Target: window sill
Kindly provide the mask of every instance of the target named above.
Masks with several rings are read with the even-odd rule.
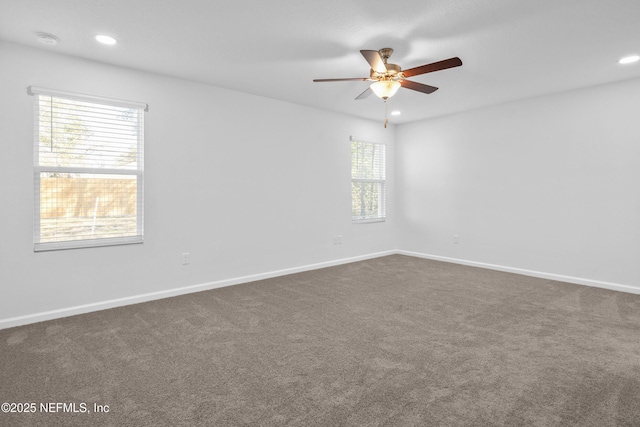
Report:
[[[352,220],[352,223],[355,224],[363,224],[376,223],[385,222],[386,220],[386,218],[376,218],[372,219],[368,219]]]
[[[136,237],[116,238],[111,238],[86,240],[59,242],[37,243],[34,244],[34,252],[43,252],[60,250],[88,248],[97,247],[114,246],[134,244],[139,244],[143,243],[143,236],[134,236]]]

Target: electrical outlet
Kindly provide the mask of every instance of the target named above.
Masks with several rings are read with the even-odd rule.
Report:
[[[189,265],[190,263],[190,253],[183,253],[182,256],[182,265]]]
[[[333,241],[334,245],[341,245],[342,243],[342,235],[336,235],[334,236],[333,237]]]
[[[459,235],[454,234],[453,237],[453,243],[455,244],[459,244],[460,240],[460,239]]]

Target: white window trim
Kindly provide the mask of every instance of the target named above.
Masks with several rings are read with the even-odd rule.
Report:
[[[385,147],[385,155],[384,162],[381,166],[383,179],[355,179],[351,176],[351,182],[369,182],[382,183],[381,194],[380,193],[383,203],[383,216],[376,218],[353,219],[352,215],[352,224],[365,224],[385,222],[387,217],[387,208],[386,203],[387,199],[386,182],[386,158],[387,144],[383,142],[375,141],[365,138],[358,137],[352,135],[349,140],[350,144],[354,142],[361,142],[363,143],[380,145]]]
[[[39,118],[34,116],[34,228],[34,252],[39,252],[69,249],[138,244],[143,243],[144,239],[144,157],[143,153],[144,137],[144,115],[140,119],[140,130],[138,136],[138,169],[119,169],[39,166],[39,130]],[[137,176],[137,194],[141,201],[136,212],[136,236],[109,238],[73,240],[72,241],[40,242],[40,181],[42,172],[67,172],[91,174],[112,174]],[[26,93],[31,96],[40,95],[57,97],[81,101],[87,101],[120,107],[131,108],[148,111],[148,104],[140,102],[105,97],[64,91],[33,86],[29,86]]]
[[[54,89],[45,88],[37,86],[27,86],[27,94],[32,96],[40,94],[44,95],[55,96],[69,99],[85,101],[91,101],[99,103],[103,103],[114,106],[142,109],[143,111],[148,112],[148,104],[142,102],[118,99],[87,94],[76,93]]]

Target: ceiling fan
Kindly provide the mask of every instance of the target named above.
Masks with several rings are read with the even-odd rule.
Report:
[[[370,77],[352,78],[322,79],[314,79],[313,82],[360,81],[370,81],[374,82],[363,92],[354,99],[358,100],[363,99],[369,96],[372,92],[385,101],[394,95],[400,87],[401,87],[428,94],[432,93],[439,88],[408,80],[406,78],[455,67],[461,66],[462,62],[460,58],[456,57],[408,69],[403,71],[400,66],[393,64],[387,62],[393,52],[393,48],[383,48],[377,51],[373,50],[361,50],[360,52],[371,67],[370,73]]]

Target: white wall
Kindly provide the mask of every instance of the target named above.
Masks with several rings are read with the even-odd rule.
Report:
[[[111,305],[170,294],[172,289],[214,283],[226,283],[349,260],[399,248],[410,253],[511,270],[640,292],[640,143],[638,135],[640,79],[532,99],[384,129],[382,124],[177,79],[121,68],[0,42],[0,221],[0,328],[40,320]],[[33,98],[25,94],[28,85],[143,101],[151,107],[146,116],[145,244],[139,245],[37,253],[32,248],[33,195],[32,180]],[[388,142],[389,217],[386,223],[354,225],[350,221],[349,135]],[[191,252],[192,265],[181,266],[181,253]],[[342,234],[344,245],[333,245],[332,235]],[[460,244],[453,244],[453,234],[460,235]]]
[[[65,309],[93,304],[194,285],[216,282],[359,257],[395,248],[394,173],[394,126],[385,129],[378,123],[173,78],[121,68],[0,42],[0,195],[3,201],[0,215],[0,327],[68,314]],[[34,253],[32,245],[33,200],[32,178],[33,100],[25,91],[28,85],[148,102],[150,108],[145,118],[145,244],[139,245]],[[353,225],[350,218],[350,134],[389,143],[389,220],[383,224]],[[181,253],[191,253],[191,266],[181,266]],[[332,236],[343,235],[343,245],[334,245]],[[44,311],[64,310],[39,317]]]
[[[396,150],[399,209],[402,213],[401,248],[430,256],[533,273],[617,289],[640,292],[640,118],[640,79],[542,97],[399,126]],[[453,244],[453,234],[460,236],[459,244]]]

